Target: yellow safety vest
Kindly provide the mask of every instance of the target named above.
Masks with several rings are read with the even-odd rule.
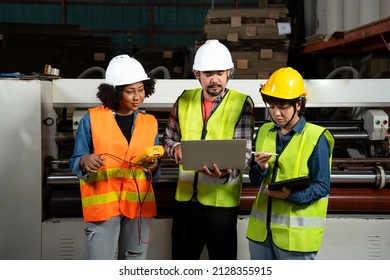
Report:
[[[233,139],[235,128],[242,114],[246,100],[251,97],[244,94],[231,90],[226,93],[218,107],[209,117],[205,125],[202,116],[202,88],[184,91],[178,101],[178,115],[182,140],[207,139]],[[239,206],[242,182],[242,175],[226,183],[226,178],[218,178],[212,177],[193,171],[183,170],[181,165],[179,165],[179,176],[175,198],[179,201],[188,201],[195,196],[199,202],[205,205],[221,207],[234,207]],[[206,131],[205,135],[202,138],[202,131]]]
[[[104,166],[100,167],[96,173],[92,173],[87,179],[80,179],[80,183],[83,211],[84,220],[88,222],[104,221],[112,217],[122,214],[128,218],[132,218],[141,216],[146,217],[152,217],[156,215],[156,204],[152,184],[144,170],[140,167],[127,164],[133,157],[147,147],[154,145],[155,138],[157,134],[157,121],[154,116],[141,113],[137,115],[134,125],[134,131],[129,145],[119,126],[118,126],[111,110],[100,105],[100,107],[89,109],[91,125],[92,138],[95,154],[102,154],[104,158]]]
[[[317,252],[320,248],[322,241],[326,217],[328,201],[328,196],[318,200],[310,205],[295,205],[284,200],[280,199],[272,199],[271,212],[266,211],[268,210],[269,197],[264,193],[266,186],[270,183],[275,162],[274,156],[269,163],[269,169],[266,176],[263,180],[253,205],[249,220],[247,232],[247,238],[257,242],[264,242],[268,236],[267,225],[267,217],[270,218],[270,228],[274,244],[279,248],[290,251],[303,252]],[[302,133],[295,133],[291,140],[279,157],[277,175],[275,181],[279,181],[300,176],[308,176],[309,172],[307,163],[319,140],[323,133],[326,137],[330,146],[329,163],[331,167],[332,154],[334,143],[334,139],[331,133],[324,128],[307,122]],[[265,123],[258,131],[256,138],[256,151],[263,151],[276,152],[276,142],[277,132],[270,129],[275,125],[272,123]]]

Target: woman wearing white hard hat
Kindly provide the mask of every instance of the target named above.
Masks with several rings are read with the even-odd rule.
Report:
[[[86,223],[85,232],[87,249],[86,254],[87,259],[114,259],[117,250],[117,258],[126,260],[137,259],[145,259],[148,246],[152,234],[151,221],[156,214],[156,207],[152,183],[159,179],[160,169],[158,161],[139,164],[133,164],[132,159],[148,147],[159,144],[157,121],[155,117],[138,110],[145,98],[150,96],[154,93],[155,81],[146,74],[143,67],[137,60],[126,55],[119,55],[112,59],[107,67],[105,82],[99,86],[97,96],[103,105],[94,108],[90,108],[85,116],[81,119],[77,130],[74,150],[70,160],[71,171],[80,178],[80,186],[84,219]]]

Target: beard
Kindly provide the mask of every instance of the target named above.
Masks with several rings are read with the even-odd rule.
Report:
[[[220,95],[222,93],[223,89],[221,85],[217,84],[213,84],[213,85],[208,86],[206,90],[206,92],[211,96],[215,96],[213,97]],[[219,89],[215,90],[210,89],[214,87],[216,87]]]

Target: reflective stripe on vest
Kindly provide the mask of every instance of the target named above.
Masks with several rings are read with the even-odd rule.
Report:
[[[84,220],[90,222],[103,221],[115,216],[122,214],[130,218],[134,218],[138,216],[151,217],[156,215],[156,208],[154,195],[152,186],[143,169],[137,166],[131,166],[127,163],[138,153],[146,147],[154,145],[154,141],[157,134],[157,120],[152,116],[147,114],[139,113],[136,118],[134,124],[134,129],[131,140],[129,144],[118,126],[111,110],[101,106],[96,108],[90,109],[92,138],[95,153],[103,155],[105,166],[100,167],[98,172],[91,174],[86,180],[80,179],[80,185],[82,200]]]
[[[203,139],[233,139],[235,127],[239,120],[248,96],[238,92],[230,90],[226,93],[218,107],[208,118],[205,129],[202,114],[202,89],[186,90],[181,95],[178,102],[178,115],[182,140],[202,139],[202,132],[204,128],[207,132]],[[205,205],[224,207],[233,207],[239,205],[242,181],[240,176],[226,183],[226,178],[219,178],[211,177],[198,172],[196,176],[194,171],[183,171],[181,164],[179,167],[179,178],[175,198],[179,201],[189,201],[193,195],[194,187],[197,188],[197,197],[198,201]],[[197,185],[195,178],[197,175]]]
[[[282,249],[290,251],[307,252],[314,252],[318,251],[321,245],[325,222],[328,202],[328,197],[325,197],[315,202],[311,205],[305,206],[294,205],[283,200],[279,199],[272,199],[272,208],[271,213],[267,213],[268,201],[268,196],[264,194],[266,186],[271,181],[273,163],[264,179],[254,203],[250,216],[247,233],[247,237],[252,240],[259,242],[264,242],[267,237],[267,215],[270,215],[272,238],[275,245]],[[307,175],[309,172],[307,163],[322,134],[325,133],[332,154],[334,144],[334,140],[330,132],[321,127],[307,123],[301,134],[296,133],[278,159],[278,170],[276,181]],[[274,124],[270,123],[264,125],[258,132],[256,139],[256,150],[266,150],[272,152],[276,150],[275,143],[276,131],[271,130]],[[330,155],[329,164],[331,164],[331,154]]]

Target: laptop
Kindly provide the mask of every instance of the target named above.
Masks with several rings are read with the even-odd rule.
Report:
[[[212,164],[215,162],[220,170],[231,168],[234,169],[244,169],[246,166],[246,139],[226,139],[222,140],[181,140],[182,150],[182,165],[184,170],[203,170],[202,166],[206,165],[209,169],[213,170]]]

